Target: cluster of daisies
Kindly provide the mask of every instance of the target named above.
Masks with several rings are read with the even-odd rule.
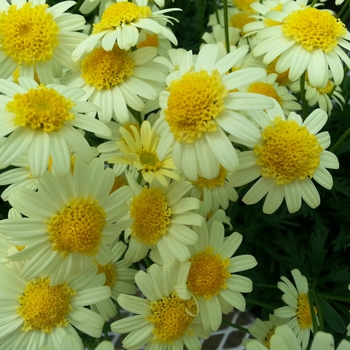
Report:
[[[246,303],[243,294],[253,291],[252,281],[239,273],[253,268],[258,263],[252,255],[235,253],[242,243],[242,234],[234,232],[225,211],[231,202],[239,199],[235,188],[256,181],[241,200],[247,204],[257,203],[265,197],[263,211],[268,214],[276,211],[284,200],[289,212],[298,212],[304,200],[313,209],[321,203],[314,181],[328,189],[332,189],[332,177],[328,170],[339,168],[337,157],[326,149],[331,144],[328,132],[322,130],[335,104],[344,102],[339,86],[344,76],[343,62],[350,68],[350,60],[344,50],[350,49],[350,35],[344,25],[327,11],[307,6],[306,1],[268,0],[243,5],[235,1],[229,7],[229,36],[225,36],[223,11],[219,10],[209,21],[210,31],[203,36],[203,44],[197,54],[180,48],[170,26],[177,20],[168,14],[182,9],[164,8],[164,1],[158,0],[149,3],[145,0],[85,1],[79,6],[73,1],[62,1],[51,7],[42,0],[0,0],[0,185],[6,186],[0,197],[11,205],[7,218],[0,221],[0,349],[74,349],[83,349],[81,333],[99,339],[108,321],[114,333],[128,333],[122,344],[127,349],[195,349],[222,324],[222,314],[236,309],[245,311]],[[305,349],[309,341],[310,317],[298,314],[309,309],[305,282],[300,283],[298,292],[286,279],[279,288],[286,293],[287,308],[276,309],[274,317],[291,317],[288,330],[271,321],[275,335],[268,329],[272,344],[280,344],[292,330],[298,345]],[[310,115],[298,115],[301,106],[294,93],[303,92],[310,106],[316,106]],[[263,343],[247,343],[248,350],[270,348],[261,332],[252,330]],[[135,315],[117,320],[119,306]],[[95,13],[93,24],[86,24],[84,14]],[[97,350],[113,349],[111,342],[102,342]],[[317,334],[313,343],[323,342],[329,335]]]

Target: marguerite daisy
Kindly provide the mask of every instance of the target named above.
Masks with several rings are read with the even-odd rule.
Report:
[[[126,310],[137,314],[117,321],[111,324],[112,332],[123,333],[131,332],[123,339],[123,347],[128,350],[139,349],[146,344],[146,348],[150,350],[162,349],[161,350],[183,349],[184,345],[189,349],[200,349],[201,345],[199,337],[205,339],[210,335],[211,331],[205,331],[199,319],[197,305],[193,298],[183,298],[180,293],[185,287],[189,267],[189,263],[181,263],[181,267],[172,263],[168,263],[161,267],[155,264],[151,265],[146,272],[139,270],[135,277],[136,283],[142,293],[145,295],[146,299],[122,294],[118,297],[118,303]]]
[[[289,79],[292,81],[297,80],[307,70],[310,83],[314,86],[326,87],[328,79],[328,67],[330,68],[336,85],[340,85],[344,76],[344,72],[342,61],[350,68],[350,59],[341,47],[350,50],[350,43],[346,40],[350,40],[350,35],[344,24],[338,19],[333,16],[329,11],[301,5],[294,1],[288,1],[283,6],[281,11],[271,11],[265,14],[266,17],[280,22],[281,24],[262,29],[256,34],[256,39],[260,41],[253,50],[253,54],[257,56],[264,55],[264,62],[269,63],[278,56],[281,55],[278,60],[276,67],[277,71],[283,72],[289,69]]]
[[[105,10],[99,23],[95,24],[91,35],[76,47],[72,56],[74,60],[78,60],[85,52],[93,49],[99,41],[103,48],[107,51],[111,50],[116,42],[121,49],[128,50],[139,42],[139,29],[145,29],[149,33],[161,34],[168,39],[175,45],[177,44],[177,39],[170,29],[158,22],[159,19],[164,20],[166,23],[171,21],[172,17],[165,15],[165,13],[180,9],[171,8],[152,12],[152,9],[147,4],[147,0],[136,0],[129,2],[126,0],[118,0],[114,3],[111,3]]]
[[[245,56],[248,50],[247,46],[236,49],[217,61],[219,48],[215,45],[207,44],[201,48],[195,62],[191,50],[184,56],[177,70],[169,74],[166,81],[168,86],[160,95],[161,118],[165,120],[158,153],[158,158],[164,157],[164,152],[173,144],[172,150],[174,162],[177,168],[185,173],[186,177],[192,181],[196,181],[199,175],[210,180],[218,176],[220,164],[229,172],[234,172],[238,167],[238,160],[236,152],[231,142],[225,132],[242,141],[251,139],[250,130],[246,125],[246,118],[235,111],[254,109],[267,109],[273,107],[273,99],[259,94],[240,92],[233,90],[262,78],[267,73],[261,68],[246,68],[227,74],[230,69]]]
[[[32,278],[25,278],[15,271],[0,263],[1,280],[0,284],[2,292],[0,296],[1,303],[6,303],[6,308],[1,308],[0,315],[2,321],[0,327],[0,347],[4,349],[19,349],[34,343],[36,349],[44,345],[51,346],[56,350],[60,350],[60,342],[64,335],[72,335],[81,344],[80,337],[75,328],[93,337],[97,338],[101,336],[104,321],[100,315],[84,307],[84,306],[107,299],[110,295],[110,289],[103,285],[105,277],[97,274],[97,267],[93,266],[88,269],[78,276],[58,277],[54,283],[50,275],[34,274]]]
[[[34,177],[42,177],[48,166],[50,156],[55,170],[58,175],[64,175],[68,173],[71,166],[70,149],[86,162],[91,162],[93,155],[89,144],[84,137],[75,127],[108,136],[112,133],[106,125],[92,117],[82,114],[86,112],[97,111],[98,107],[81,99],[85,92],[81,89],[58,85],[38,85],[36,81],[27,77],[21,77],[18,84],[0,78],[0,90],[3,94],[0,99],[0,137],[10,134],[0,148],[0,169],[8,166],[27,150],[30,170]]]
[[[10,195],[9,201],[12,206],[26,216],[26,218],[6,219],[0,221],[1,232],[5,235],[8,242],[14,245],[24,245],[25,249],[11,256],[12,261],[19,261],[30,259],[21,273],[24,278],[32,278],[35,274],[56,272],[58,277],[76,274],[83,268],[90,265],[95,261],[102,265],[110,262],[113,255],[108,245],[117,239],[121,231],[130,226],[130,220],[121,221],[127,213],[128,209],[127,201],[131,198],[132,192],[127,185],[110,194],[115,178],[113,169],[104,169],[104,162],[100,159],[94,159],[89,166],[78,159],[75,163],[73,174],[69,173],[63,177],[58,177],[47,171],[43,177],[37,180],[38,193],[20,187]]]
[[[250,146],[253,150],[239,152],[240,169],[230,177],[230,182],[234,187],[241,186],[259,178],[243,197],[242,201],[247,204],[255,204],[267,194],[263,207],[263,211],[268,214],[272,213],[278,209],[284,198],[287,205],[288,211],[292,213],[299,210],[303,199],[312,209],[320,205],[320,197],[316,187],[312,181],[312,178],[322,186],[328,189],[332,189],[333,183],[332,177],[326,168],[337,169],[339,165],[337,157],[332,153],[326,150],[330,143],[330,137],[328,132],[319,132],[327,120],[327,113],[320,109],[316,109],[303,121],[299,115],[293,112],[286,119],[282,110],[276,101],[275,108],[264,112],[254,111],[254,122],[260,126],[259,135]],[[258,131],[256,124],[251,123],[251,129]]]
[[[46,84],[54,83],[54,75],[60,78],[63,67],[70,69],[77,69],[71,57],[71,54],[74,48],[86,38],[87,35],[77,32],[84,27],[85,21],[84,16],[65,13],[65,11],[74,5],[76,1],[62,1],[51,7],[47,5],[45,0],[17,1],[12,1],[12,6],[5,0],[0,0],[0,78],[8,78],[19,65],[20,77],[28,76],[34,79],[34,73],[36,73],[41,83]]]

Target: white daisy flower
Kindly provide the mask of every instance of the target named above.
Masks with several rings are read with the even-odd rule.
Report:
[[[211,332],[204,330],[200,322],[196,303],[193,298],[181,298],[181,292],[185,287],[189,264],[181,264],[181,268],[173,263],[169,263],[161,267],[155,264],[151,265],[146,272],[139,270],[135,276],[136,284],[147,299],[121,294],[118,298],[118,303],[126,310],[135,313],[135,315],[116,321],[111,324],[111,331],[118,333],[129,333],[123,340],[123,347],[128,350],[139,349],[145,344],[148,350],[162,349],[161,350],[183,349],[184,345],[189,349],[201,349],[201,344],[199,338],[207,339]]]
[[[90,145],[81,133],[75,127],[109,136],[111,132],[106,125],[99,121],[82,113],[96,111],[98,107],[81,99],[85,92],[81,89],[58,85],[39,85],[33,79],[26,77],[21,77],[18,84],[0,78],[0,90],[3,94],[0,99],[0,136],[10,135],[0,148],[0,169],[8,166],[27,150],[30,169],[33,176],[38,177],[42,176],[46,170],[51,156],[55,173],[63,176],[69,172],[71,164],[70,155],[70,150],[72,150],[87,163],[91,162],[93,155]]]
[[[14,72],[19,64],[20,77],[27,76],[33,78],[35,71],[38,76],[41,83],[46,84],[54,83],[54,76],[60,77],[63,67],[70,69],[76,69],[76,66],[72,60],[71,55],[74,48],[86,38],[86,34],[76,32],[84,28],[85,21],[84,16],[65,13],[65,11],[75,5],[75,1],[62,1],[51,7],[47,5],[45,0],[31,1],[24,1],[14,0],[11,5],[5,0],[0,0],[0,78],[7,78]]]
[[[314,306],[309,304],[309,300],[308,293],[309,289],[306,277],[302,275],[298,269],[295,269],[291,271],[294,280],[295,286],[293,284],[290,280],[283,276],[281,278],[282,282],[278,282],[277,287],[284,293],[282,297],[283,301],[289,306],[284,306],[274,310],[274,314],[278,317],[285,318],[291,318],[287,324],[293,331],[295,334],[297,339],[303,350],[305,350],[309,343],[310,333],[313,329],[313,325],[311,313],[311,307],[314,307],[316,315],[317,311]]]
[[[129,243],[129,247],[125,255],[125,259],[131,261],[136,262],[144,258],[150,249],[158,249],[164,262],[172,260],[186,261],[190,255],[189,246],[194,244],[198,238],[196,233],[188,226],[201,226],[204,222],[204,218],[193,211],[199,208],[199,202],[198,198],[186,197],[192,187],[191,183],[187,181],[172,182],[168,187],[146,186],[142,187],[129,177],[129,184],[134,191],[135,195],[130,202],[130,217],[133,221],[132,225],[125,230],[125,239]]]
[[[110,262],[113,255],[108,245],[117,239],[120,232],[130,225],[130,220],[122,220],[127,213],[128,208],[127,202],[131,197],[132,193],[129,187],[125,186],[110,194],[115,178],[112,169],[105,169],[102,159],[95,159],[89,166],[77,159],[75,163],[73,174],[68,174],[64,177],[58,177],[49,172],[37,181],[38,192],[20,188],[11,194],[9,201],[12,206],[27,217],[26,218],[12,219],[5,219],[0,222],[1,231],[9,243],[15,245],[24,245],[26,248],[15,254],[11,255],[11,260],[18,261],[31,259],[20,274],[25,278],[31,278],[34,274],[56,272],[59,277],[79,273],[82,268],[93,264],[93,260],[102,265]]]
[[[248,293],[252,291],[252,282],[248,277],[237,275],[236,273],[250,269],[257,265],[256,259],[251,255],[233,256],[243,240],[242,235],[236,232],[225,238],[225,232],[223,224],[215,220],[209,228],[204,225],[200,228],[196,230],[198,234],[198,241],[193,245],[189,247],[192,256],[189,260],[191,264],[187,280],[187,289],[194,297],[198,304],[199,310],[199,316],[203,323],[204,328],[215,332],[221,324],[222,320],[222,313],[227,313],[232,311],[233,307],[243,312],[245,311],[246,303],[244,298],[241,293]]]
[[[240,161],[240,169],[230,177],[230,183],[235,187],[241,186],[259,178],[243,197],[242,201],[247,204],[255,204],[267,194],[263,207],[264,213],[270,214],[277,210],[285,198],[288,210],[292,213],[299,210],[303,200],[312,208],[316,208],[320,203],[320,197],[316,187],[312,181],[312,178],[322,186],[328,189],[332,189],[333,183],[332,177],[326,168],[339,169],[339,163],[337,157],[332,153],[326,150],[330,143],[330,137],[328,132],[319,132],[328,119],[326,112],[320,109],[316,109],[303,121],[301,117],[293,112],[286,119],[280,106],[276,103],[275,108],[264,112],[255,112],[254,121],[251,125],[252,130],[259,130],[256,124],[260,126],[259,136],[249,146],[255,150],[240,152],[238,156]]]
[[[160,34],[170,40],[175,45],[177,45],[177,39],[170,29],[158,22],[160,20],[171,23],[172,17],[165,15],[165,13],[181,9],[171,8],[162,10],[154,11],[147,5],[147,0],[136,0],[129,2],[126,0],[118,0],[114,3],[111,3],[105,10],[99,23],[95,24],[91,35],[76,47],[73,52],[72,56],[75,61],[79,59],[86,51],[90,51],[100,42],[103,48],[107,51],[111,51],[116,41],[121,49],[128,50],[139,42],[139,29],[145,29],[149,33]]]
[[[342,61],[350,68],[350,59],[341,47],[350,50],[350,34],[341,21],[333,16],[329,11],[301,5],[293,1],[288,1],[283,6],[282,11],[271,11],[266,14],[266,17],[282,23],[282,24],[268,27],[260,30],[255,37],[260,41],[253,50],[253,54],[257,56],[264,55],[263,59],[265,63],[269,63],[278,56],[281,55],[276,66],[277,71],[283,72],[289,69],[289,79],[293,81],[297,80],[307,70],[310,83],[314,86],[326,87],[328,79],[328,67],[330,68],[336,85],[340,85],[344,76],[344,72]]]
[[[277,326],[275,333],[271,338],[270,347],[267,347],[255,340],[252,341],[247,344],[246,349],[249,350],[303,350],[291,329],[287,325]],[[350,350],[350,342],[346,340],[342,340],[339,345],[335,349],[333,336],[331,334],[320,331],[316,333],[314,338],[312,342],[310,350]]]
[[[238,167],[238,160],[236,152],[226,133],[230,134],[238,141],[247,141],[251,136],[251,131],[246,125],[246,118],[235,111],[254,109],[267,109],[273,107],[273,100],[260,94],[237,92],[237,88],[251,83],[266,75],[265,69],[257,68],[247,68],[227,74],[230,69],[245,56],[249,47],[243,47],[236,49],[218,61],[218,46],[208,44],[201,48],[195,62],[190,51],[184,56],[178,69],[167,76],[167,89],[160,94],[161,117],[164,122],[164,130],[161,136],[161,144],[158,158],[163,157],[163,150],[168,149],[167,145],[173,145],[172,151],[174,162],[177,168],[185,173],[186,177],[192,181],[196,181],[199,175],[210,180],[218,176],[220,164],[229,172],[234,172]]]
[[[19,349],[30,344],[35,344],[35,349],[45,345],[52,347],[56,350],[60,349],[61,337],[71,334],[81,345],[80,337],[75,328],[95,338],[100,337],[104,323],[102,317],[84,306],[107,299],[110,295],[110,289],[103,285],[104,275],[96,275],[97,267],[93,266],[78,276],[62,278],[58,277],[54,283],[49,275],[34,274],[32,278],[25,278],[15,271],[5,266],[0,264],[1,279],[0,284],[2,292],[0,296],[1,303],[6,303],[6,308],[1,308],[0,313],[2,321],[0,327],[1,338],[0,347],[10,349]]]
[[[146,47],[138,49],[134,51],[121,49],[117,44],[107,51],[100,47],[94,49],[84,57],[81,63],[80,71],[66,76],[64,82],[70,86],[82,88],[86,93],[83,98],[99,107],[98,116],[99,120],[105,123],[110,122],[112,118],[121,123],[125,123],[130,121],[128,107],[136,111],[142,111],[145,106],[144,99],[149,100],[155,100],[158,98],[160,91],[165,85],[165,75],[161,70],[162,66],[152,61],[157,54],[157,49],[153,47]]]

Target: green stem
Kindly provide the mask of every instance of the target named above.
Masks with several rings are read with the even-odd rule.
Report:
[[[218,9],[217,2],[215,1],[213,1],[215,14],[216,18],[218,24],[220,24],[219,14],[218,13]]]
[[[346,139],[350,134],[350,128],[348,129],[347,129],[337,141],[331,148],[330,151],[333,153],[335,153],[338,148],[341,144],[343,144]]]
[[[350,13],[350,7],[349,5],[344,15],[341,19],[344,24],[346,22],[348,17],[349,17]]]
[[[302,104],[302,119],[305,120],[307,116],[308,112],[308,106],[307,101],[305,97],[306,92],[305,89],[305,79],[306,73],[304,72],[300,78],[300,93]]]
[[[254,300],[253,299],[245,298],[247,303],[253,304],[254,305],[261,306],[268,309],[274,310],[275,308],[275,307],[269,304]]]
[[[343,18],[342,17],[344,13],[347,9],[349,6],[350,0],[346,0],[342,7],[338,13],[337,17],[339,18]],[[342,21],[344,22],[343,19]]]
[[[326,294],[322,293],[319,293],[317,294],[327,300],[333,300],[345,302],[350,303],[350,297],[340,297]]]
[[[313,0],[311,4],[310,3],[310,7],[314,7],[315,5],[318,1],[319,0]]]
[[[265,288],[278,289],[277,285],[270,285],[258,283],[255,283],[255,285],[261,287]]]
[[[229,35],[228,24],[228,4],[227,0],[223,0],[224,19],[224,24],[225,40],[226,50],[228,54],[230,51]]]
[[[222,324],[228,325],[229,326],[233,328],[235,328],[239,330],[249,334],[249,333],[248,329],[245,328],[236,324],[234,324],[224,320],[222,320]]]

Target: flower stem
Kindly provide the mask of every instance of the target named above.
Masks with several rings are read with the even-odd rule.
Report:
[[[337,141],[331,148],[330,151],[333,153],[335,153],[338,148],[345,140],[350,134],[350,128],[348,129],[347,129]]]
[[[224,21],[224,25],[225,41],[226,49],[227,53],[230,53],[229,33],[228,26],[228,4],[227,0],[223,0]]]
[[[229,326],[233,328],[235,328],[239,330],[249,334],[249,333],[248,329],[245,328],[236,324],[234,324],[230,322],[223,320],[222,319],[222,323]]]
[[[255,300],[247,298],[245,298],[248,303],[255,305],[261,306],[268,309],[274,310],[275,308],[275,307],[269,304],[265,303]]]
[[[308,111],[307,101],[305,97],[306,93],[305,88],[305,80],[306,72],[304,72],[300,78],[300,93],[302,104],[302,119],[305,120],[307,116],[307,109]]]

